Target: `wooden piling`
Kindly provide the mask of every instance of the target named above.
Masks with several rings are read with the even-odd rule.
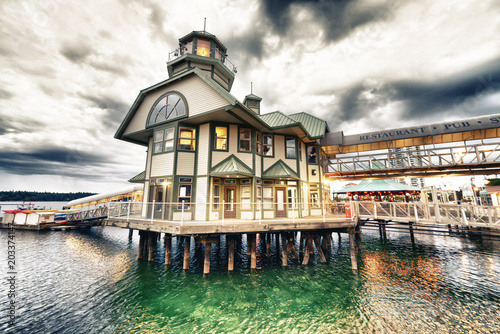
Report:
[[[204,266],[204,273],[205,275],[210,273],[210,265],[211,247],[211,243],[206,243],[205,246]]]
[[[148,238],[148,261],[150,262],[154,261],[154,250],[157,238],[157,233],[153,232],[148,232],[149,237]]]
[[[288,254],[291,250],[294,259],[298,259],[298,255],[296,249],[295,250],[295,245],[294,241],[293,234],[290,234],[289,238],[288,239]]]
[[[129,238],[130,240],[133,236],[133,229],[129,229]]]
[[[165,254],[165,263],[166,265],[170,265],[171,263],[171,247],[172,241],[171,236],[166,234],[165,237],[165,249],[166,247]]]
[[[188,270],[189,269],[190,251],[190,237],[185,237],[184,244],[184,257],[183,268],[184,270]]]
[[[323,263],[327,263],[327,261],[322,249],[319,239],[319,236],[315,236],[314,239],[313,239],[317,249],[318,254],[320,257],[320,261]]]
[[[229,241],[228,254],[228,270],[233,272],[234,268],[235,248],[235,241],[234,237],[230,237]]]
[[[357,258],[355,242],[355,238],[353,229],[349,229],[349,238],[350,252],[352,269],[356,274],[358,269],[357,262]]]
[[[266,233],[266,257],[270,257],[271,255],[271,235],[270,233]]]
[[[289,255],[288,248],[288,242],[284,232],[281,234],[282,246],[282,263],[283,267],[286,267],[288,264],[288,253]]]
[[[256,253],[256,235],[255,233],[252,237],[251,244],[251,269],[255,269],[257,268]]]
[[[251,246],[254,235],[252,234],[247,234],[247,256],[251,256]]]
[[[415,245],[415,241],[413,227],[413,223],[411,222],[409,222],[409,228],[411,241],[413,248]]]
[[[144,250],[145,238],[144,232],[143,231],[139,231],[139,243],[137,259],[142,259]]]
[[[310,255],[314,253],[313,243],[312,239],[310,235],[306,235],[305,240],[306,238],[306,244],[304,252],[304,258],[302,264],[302,265],[306,265],[309,263]]]

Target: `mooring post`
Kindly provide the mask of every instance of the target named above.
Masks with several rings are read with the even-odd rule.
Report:
[[[235,248],[235,239],[232,235],[229,240],[229,246],[228,253],[229,251],[228,258],[228,269],[229,271],[233,271],[234,270],[234,266]]]
[[[139,231],[139,243],[137,259],[142,259],[143,254],[144,250],[145,239],[144,232],[144,231]]]
[[[171,263],[171,246],[172,242],[171,239],[171,235],[167,235],[166,233],[165,238],[165,249],[166,247],[165,254],[165,263],[166,265],[170,265]]]
[[[184,240],[184,257],[183,268],[184,270],[188,270],[189,269],[190,251],[190,241],[191,237],[190,236],[186,236]]]
[[[357,256],[356,251],[355,240],[354,231],[351,229],[348,230],[349,236],[350,252],[352,269],[356,274],[358,270],[357,261]]]
[[[204,265],[204,273],[205,275],[210,273],[210,264],[211,248],[211,244],[212,243],[208,242],[205,244],[205,248]]]

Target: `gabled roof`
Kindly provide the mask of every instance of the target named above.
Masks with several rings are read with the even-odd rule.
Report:
[[[253,170],[240,160],[233,154],[228,157],[213,167],[211,168],[210,175],[229,175],[236,174],[240,175],[253,176]]]
[[[294,125],[298,125],[298,122],[294,120],[280,111],[276,111],[269,113],[261,115],[260,114],[260,118],[271,128],[278,128],[290,126]]]
[[[405,191],[420,191],[420,188],[408,185],[398,183],[392,180],[388,179],[379,179],[377,180],[363,180],[357,185],[345,188],[334,192],[337,193],[342,193],[365,192],[371,192],[375,191],[380,192],[392,192]]]
[[[135,183],[141,183],[145,182],[146,176],[146,171],[144,171],[140,173],[128,180],[128,182]]]
[[[135,113],[147,94],[151,92],[164,87],[170,84],[175,81],[190,75],[196,75],[199,77],[225,99],[231,105],[235,105],[238,101],[233,95],[228,92],[218,84],[212,79],[205,74],[202,70],[195,66],[194,68],[180,74],[172,77],[167,80],[161,82],[148,88],[141,90],[122,123],[119,128],[115,134],[115,138],[122,139],[123,134],[127,127],[129,123],[132,119]]]
[[[310,135],[314,138],[322,138],[326,132],[330,132],[326,121],[320,119],[314,116],[304,112],[300,112],[295,114],[289,115],[290,118],[302,124]]]
[[[297,174],[285,163],[280,159],[266,170],[262,175],[262,178],[270,179],[285,178],[292,178],[297,179],[299,178]]]

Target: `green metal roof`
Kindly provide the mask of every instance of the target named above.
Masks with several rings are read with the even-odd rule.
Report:
[[[132,178],[128,180],[128,182],[135,183],[141,183],[145,182],[146,175],[146,171],[143,171]]]
[[[324,136],[326,130],[330,131],[329,130],[326,121],[320,119],[304,112],[293,114],[288,116],[297,122],[300,122],[305,128],[308,133],[314,138],[319,138]]]
[[[270,113],[260,115],[260,117],[269,127],[273,128],[284,127],[298,124],[298,122],[290,118],[290,117],[279,111],[275,111]]]
[[[392,180],[388,179],[381,179],[377,180],[363,180],[357,185],[351,186],[335,192],[336,193],[342,193],[365,192],[375,192],[373,191],[383,192],[383,191],[387,192],[408,191],[420,191],[420,188],[408,185],[398,183]]]
[[[245,100],[250,99],[261,101],[262,101],[262,98],[254,94],[250,94],[245,96]]]
[[[280,159],[276,163],[271,166],[262,174],[262,178],[270,179],[285,178],[289,178],[298,179],[298,175],[285,163]]]
[[[233,154],[213,167],[211,169],[210,173],[213,175],[228,175],[235,174],[253,176],[253,172],[251,168],[250,168],[244,163],[240,160]]]

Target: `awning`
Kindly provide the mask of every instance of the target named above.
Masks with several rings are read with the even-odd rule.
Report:
[[[336,193],[344,193],[367,192],[399,192],[416,191],[420,191],[420,188],[412,186],[399,183],[389,179],[378,179],[376,180],[363,180],[357,185],[352,186],[333,192]]]

